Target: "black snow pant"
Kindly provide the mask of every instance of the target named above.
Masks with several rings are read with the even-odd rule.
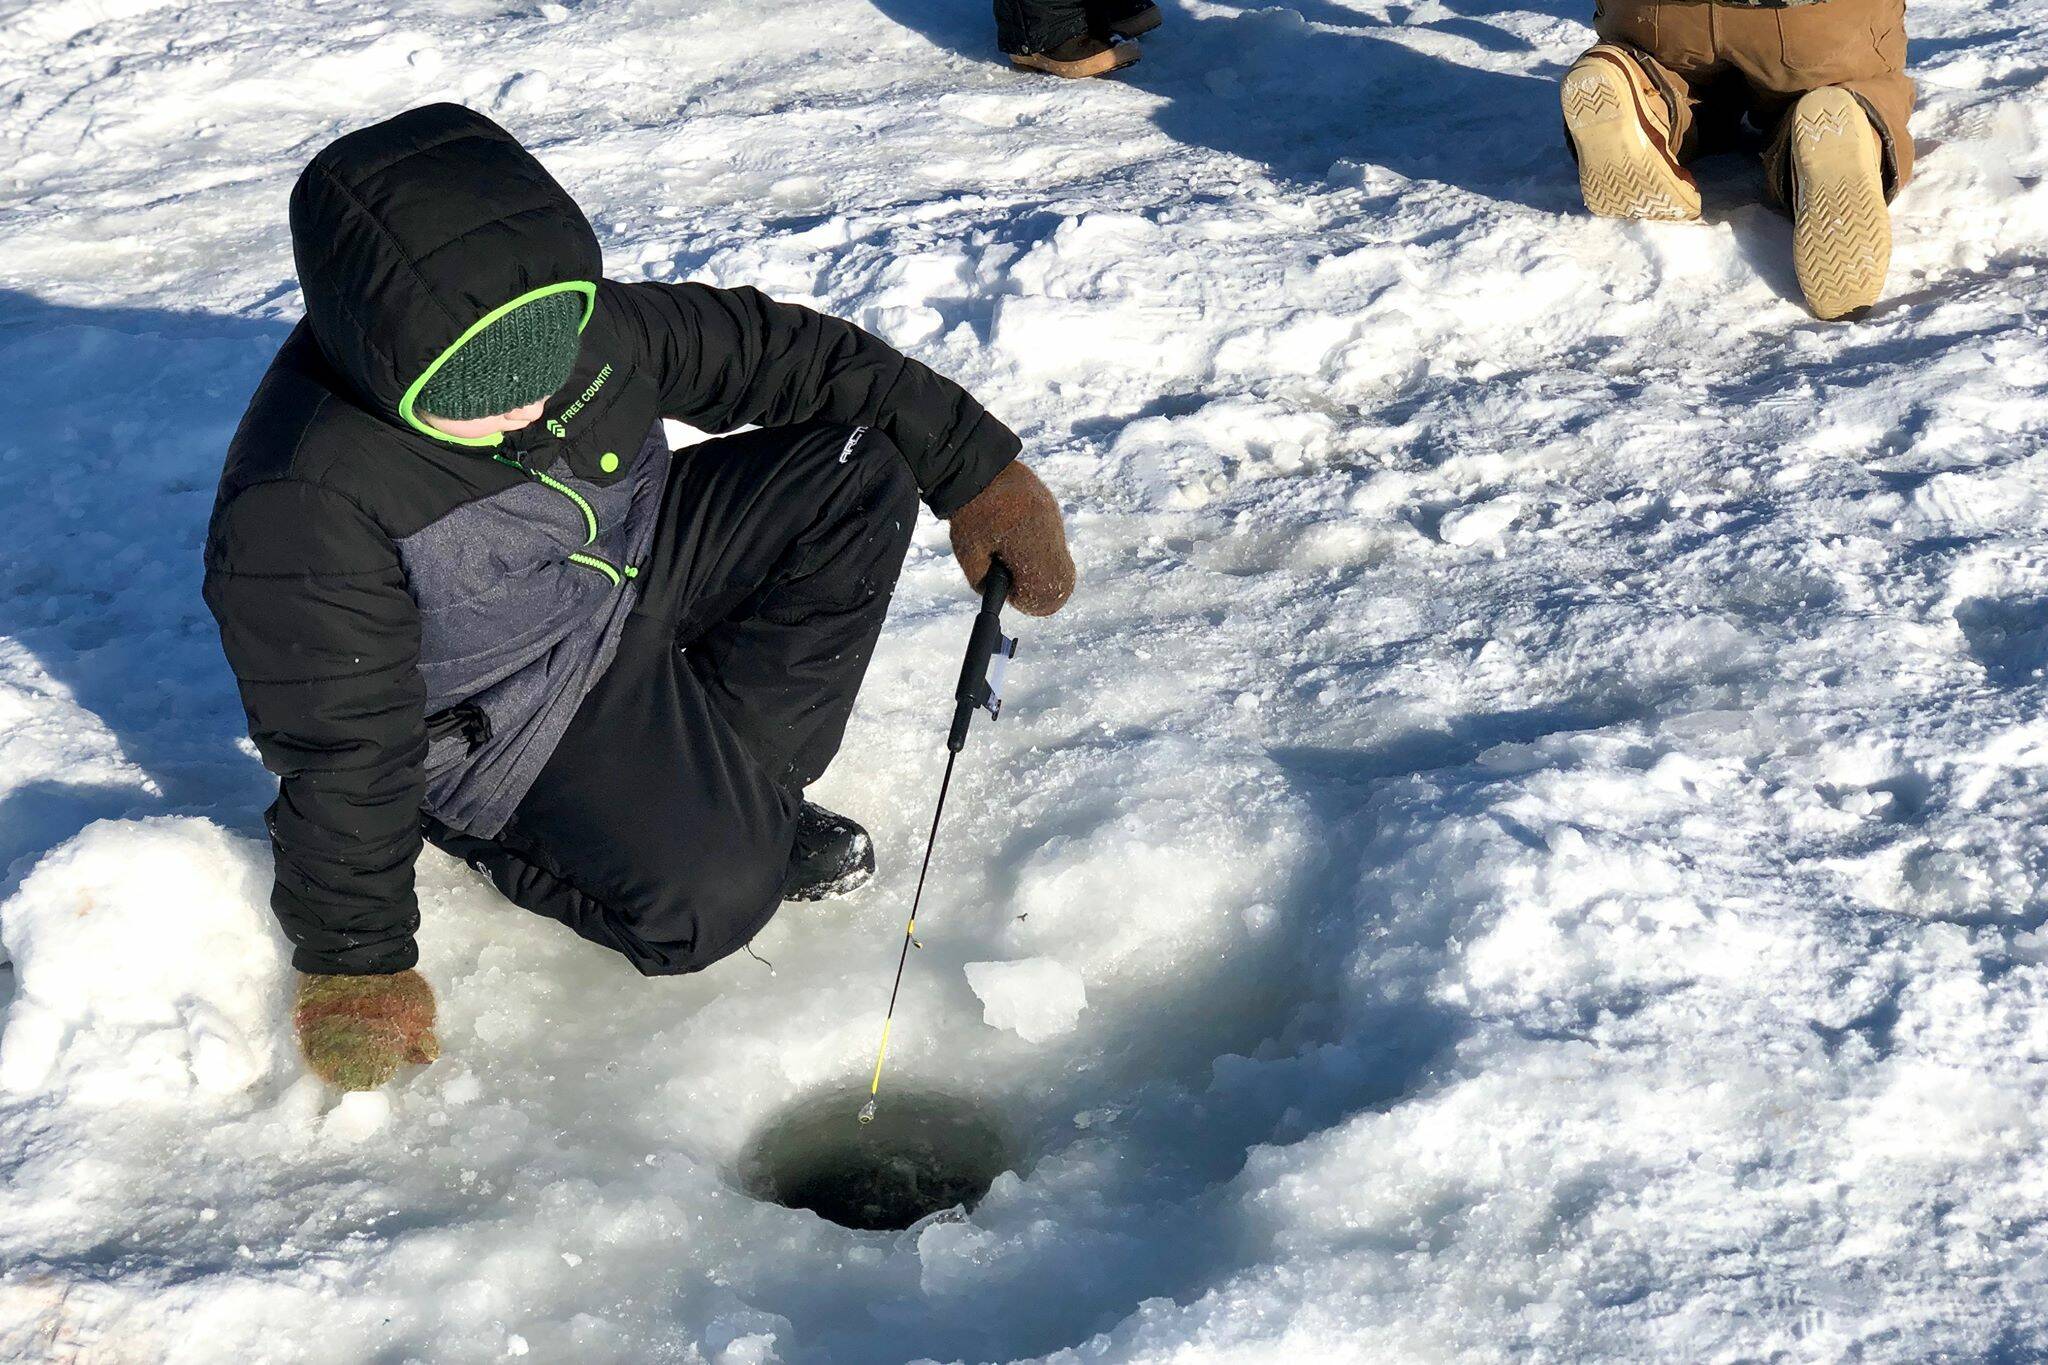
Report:
[[[1008,54],[1044,53],[1074,38],[1090,32],[1105,33],[1108,25],[1146,8],[1146,0],[994,0],[999,49]]]
[[[534,786],[497,839],[483,840],[429,826],[432,841],[487,874],[508,898],[626,956],[646,976],[698,971],[751,941],[777,910],[802,790],[822,774],[836,752],[886,613],[916,518],[916,486],[895,444],[877,432],[822,423],[758,430],[680,451],[668,482],[657,537],[616,658],[583,703]]]

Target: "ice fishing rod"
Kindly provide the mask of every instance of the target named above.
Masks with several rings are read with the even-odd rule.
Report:
[[[954,769],[959,754],[963,751],[975,712],[984,709],[993,721],[1001,715],[1003,682],[1008,663],[1017,653],[1018,641],[1001,633],[1000,613],[1012,587],[1012,574],[1000,560],[993,560],[981,588],[982,602],[973,626],[956,691],[956,706],[947,742],[948,756],[884,1022],[868,1098],[859,1113],[860,1124],[868,1124],[875,1116],[891,1028],[910,949],[918,945],[916,937],[917,918]]]

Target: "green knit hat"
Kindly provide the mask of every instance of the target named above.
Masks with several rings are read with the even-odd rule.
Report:
[[[551,396],[568,380],[577,359],[586,299],[581,291],[564,291],[540,297],[498,318],[445,359],[420,392],[414,406],[418,412],[454,420],[471,420],[505,413]]]

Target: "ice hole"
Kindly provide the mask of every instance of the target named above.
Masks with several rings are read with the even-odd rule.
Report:
[[[841,1090],[800,1102],[775,1117],[758,1133],[741,1165],[741,1182],[753,1197],[814,1213],[843,1226],[864,1230],[905,1229],[938,1211],[975,1207],[998,1175],[1015,1166],[1015,1153],[1006,1132],[984,1105],[934,1091],[883,1091],[873,1122],[863,1125],[857,1117],[867,1093]]]

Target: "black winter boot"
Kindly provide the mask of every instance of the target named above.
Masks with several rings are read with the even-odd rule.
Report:
[[[1011,64],[1018,69],[1036,71],[1068,79],[1082,79],[1104,75],[1136,62],[1143,55],[1136,43],[1111,43],[1088,34],[1083,34],[1044,52],[1010,54]]]
[[[877,867],[872,842],[866,830],[854,821],[805,800],[797,817],[795,839],[782,887],[783,901],[810,902],[842,897],[861,888],[871,880]]]
[[[1162,12],[1153,0],[1103,0],[1088,6],[1091,31],[1099,37],[1133,39],[1157,29],[1163,21]]]

